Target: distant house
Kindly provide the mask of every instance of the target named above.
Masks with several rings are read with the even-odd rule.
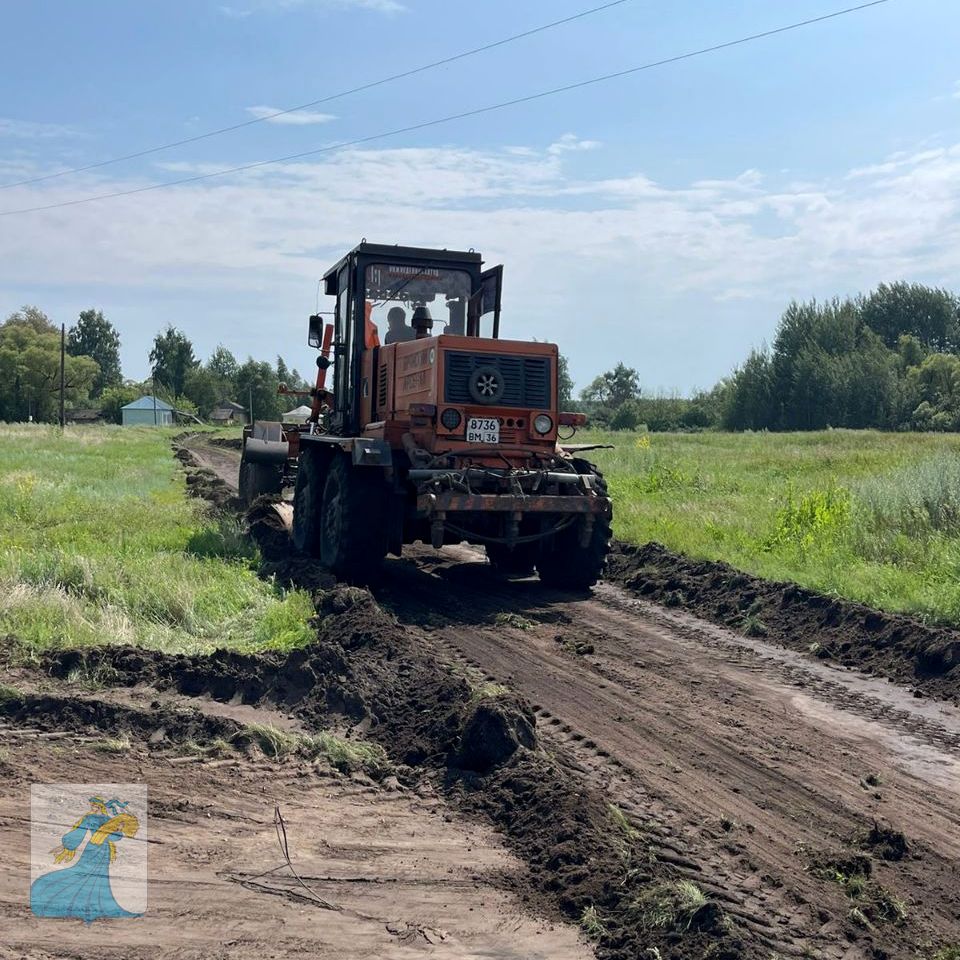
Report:
[[[244,425],[248,423],[248,415],[245,407],[238,403],[224,400],[219,403],[211,412],[209,418],[210,422],[219,425],[224,425],[235,424]]]
[[[148,425],[165,426],[174,425],[174,408],[163,400],[149,395],[145,395],[121,408],[122,424],[126,426]]]

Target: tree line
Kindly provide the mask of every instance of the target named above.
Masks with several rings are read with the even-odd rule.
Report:
[[[252,408],[256,418],[277,419],[294,401],[277,393],[280,382],[294,389],[309,389],[309,384],[279,356],[274,364],[249,358],[241,364],[226,347],[219,345],[205,362],[197,358],[191,340],[172,325],[156,335],[149,357],[151,377],[143,382],[122,377],[119,333],[99,309],[83,310],[66,335],[64,372],[65,404],[69,410],[94,409],[107,421],[121,423],[121,407],[145,395],[156,395],[182,413],[206,418],[223,401],[233,401]],[[27,305],[0,324],[0,421],[56,421],[59,407],[61,330],[39,308]]]
[[[710,429],[745,430],[811,430],[834,427],[948,431],[960,430],[960,297],[949,291],[917,284],[893,283],[858,297],[790,304],[781,317],[772,344],[752,351],[740,366],[710,389],[687,397],[644,392],[638,372],[622,363],[594,378],[576,398],[566,359],[560,358],[559,382],[561,407],[587,413],[593,425],[615,430],[694,431]],[[98,409],[105,419],[119,423],[121,407],[145,394],[154,394],[182,412],[205,418],[223,401],[232,400],[252,409],[256,418],[277,419],[292,401],[276,392],[281,381],[294,389],[309,389],[306,381],[279,356],[274,363],[248,358],[242,364],[221,344],[206,361],[199,360],[187,335],[171,325],[156,335],[149,357],[152,377],[142,383],[122,378],[119,334],[100,310],[83,310],[67,335],[64,380],[67,407]],[[61,332],[40,309],[28,305],[0,324],[0,421],[53,421],[58,416]]]
[[[821,302],[791,303],[782,315],[772,345],[753,350],[743,363],[711,389],[687,397],[643,394],[637,371],[621,363],[595,378],[573,403],[597,425],[613,429],[688,430],[816,430],[832,427],[935,431],[960,431],[960,297],[944,289],[902,282],[882,285],[867,295]]]

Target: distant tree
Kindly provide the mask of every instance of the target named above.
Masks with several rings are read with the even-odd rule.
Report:
[[[218,378],[205,367],[197,365],[187,372],[182,395],[193,405],[200,416],[205,418],[224,397],[223,390]]]
[[[25,308],[10,316],[0,327],[0,421],[22,421],[32,417],[38,421],[54,421],[58,413],[60,376],[60,332],[41,311],[35,308]],[[66,355],[64,369],[65,398],[68,408],[89,402],[90,389],[100,369],[91,358]]]
[[[237,362],[232,353],[221,344],[214,350],[206,364],[207,370],[222,381],[232,382],[236,376],[238,368]]]
[[[97,362],[99,371],[91,390],[91,397],[98,398],[106,387],[120,384],[122,379],[119,354],[120,338],[112,324],[105,319],[101,311],[91,309],[80,312],[77,324],[68,330],[67,351],[73,356],[88,356]]]
[[[567,357],[559,353],[558,362],[558,399],[561,410],[570,410],[573,400],[573,396],[574,382],[569,372],[569,365]]]
[[[156,336],[149,356],[152,366],[152,374],[155,381],[169,388],[176,400],[183,396],[188,374],[199,364],[194,355],[192,344],[186,335],[171,325],[163,333]]]
[[[279,382],[275,369],[267,362],[259,362],[249,358],[246,362],[238,368],[236,379],[237,401],[247,407],[252,397],[253,415],[255,419],[277,420],[285,408],[281,405],[281,399],[277,393]]]
[[[584,401],[615,409],[627,401],[639,398],[641,392],[638,372],[620,362],[615,368],[596,377],[581,393],[581,397]]]
[[[960,346],[960,301],[956,295],[946,290],[903,282],[882,284],[870,294],[861,298],[858,305],[863,322],[879,335],[888,348],[897,349],[901,335],[911,335],[930,350],[938,352],[957,352]]]
[[[626,430],[636,430],[640,425],[642,421],[638,401],[634,399],[629,399],[620,405],[614,412],[609,424],[610,429],[617,431]]]
[[[723,425],[729,430],[753,430],[770,429],[776,422],[773,394],[773,366],[767,350],[753,350],[742,365],[735,370],[730,380],[723,412]]]
[[[101,415],[106,422],[118,424],[122,422],[122,407],[144,395],[145,391],[139,384],[120,384],[107,387],[100,396]]]
[[[27,327],[40,334],[45,333],[59,333],[60,328],[50,321],[49,317],[36,306],[25,305],[20,310],[10,314],[3,325],[6,327],[10,326]]]

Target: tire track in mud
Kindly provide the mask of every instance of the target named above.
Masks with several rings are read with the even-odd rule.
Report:
[[[611,602],[611,588],[601,587],[598,597],[573,603],[530,582],[503,583],[463,550],[456,564],[424,554],[394,566],[380,597],[403,621],[423,626],[445,652],[525,694],[537,705],[541,729],[570,752],[598,787],[636,818],[651,817],[667,827],[670,845],[655,835],[650,842],[656,855],[675,856],[677,868],[711,891],[725,891],[729,911],[783,955],[856,956],[915,956],[910,945],[925,937],[960,940],[956,873],[960,852],[960,782],[953,779],[960,763],[933,777],[908,756],[912,746],[941,765],[960,760],[956,733],[935,719],[902,710],[820,675],[796,662],[783,663],[770,647],[766,657],[714,632],[710,644],[627,603]],[[896,865],[877,863],[874,878],[914,903],[906,928],[865,932],[847,919],[852,906],[838,885],[822,881],[816,865],[828,850],[853,848],[874,821],[890,821],[909,832],[914,858]],[[494,622],[503,611],[531,622],[527,630]],[[886,746],[894,736],[907,748],[891,760]],[[909,733],[927,740],[916,745],[901,733],[905,717]],[[864,779],[878,774],[882,785],[874,791]],[[572,654],[577,645],[594,653]]]

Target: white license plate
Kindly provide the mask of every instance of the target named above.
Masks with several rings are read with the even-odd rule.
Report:
[[[498,418],[467,418],[466,441],[483,444],[498,444],[500,439],[500,424]]]

